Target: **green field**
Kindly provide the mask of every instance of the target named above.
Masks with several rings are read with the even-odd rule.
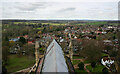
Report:
[[[107,22],[87,22],[85,23],[78,23],[74,25],[98,25],[107,24]]]
[[[24,69],[30,67],[31,67],[35,64],[35,60],[34,57],[23,56],[11,55],[9,57],[8,64],[6,68],[7,68],[7,71],[11,73],[11,72],[15,72],[19,70]]]
[[[14,24],[28,24],[26,25],[31,24],[38,24],[38,23],[26,22],[14,22]],[[47,24],[56,26],[60,25],[64,25],[66,24],[54,23],[41,23],[43,24]]]
[[[66,24],[54,23],[41,23],[43,24],[47,24],[57,26],[61,25],[65,25]]]
[[[97,25],[108,24],[107,22],[88,22],[86,23],[77,23],[72,25]],[[28,24],[26,25],[31,24],[40,24],[36,22],[14,22],[14,24]],[[64,25],[66,24],[64,23],[41,23],[43,24],[47,24],[55,26]],[[109,23],[110,26],[111,25],[118,25],[118,23]]]
[[[98,25],[107,24],[107,22],[91,22],[86,24],[93,25]]]
[[[26,22],[14,22],[14,24],[25,24],[23,23],[28,24],[38,24],[38,23]]]

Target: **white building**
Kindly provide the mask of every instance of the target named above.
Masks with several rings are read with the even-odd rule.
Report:
[[[106,66],[110,67],[114,62],[114,59],[112,58],[105,57],[101,59],[101,63]]]
[[[109,29],[114,28],[112,26],[108,26]]]

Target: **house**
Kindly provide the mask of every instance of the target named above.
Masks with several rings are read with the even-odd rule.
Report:
[[[61,39],[60,42],[63,42],[64,40],[65,39]]]
[[[111,26],[106,27],[110,29],[114,27]]]
[[[28,44],[35,44],[35,40],[30,40],[29,39]]]
[[[28,35],[23,35],[25,36],[20,36],[17,38],[24,37],[26,39],[28,39]]]
[[[12,54],[17,54],[19,50],[21,50],[20,46],[18,45],[20,44],[17,44],[11,47],[9,52]]]
[[[104,43],[111,43],[113,41],[109,40],[103,40]]]
[[[13,38],[8,41],[14,41],[15,42],[19,40],[19,38]]]
[[[115,62],[114,59],[115,58],[109,57],[104,57],[101,59],[101,63],[106,66],[109,67]]]
[[[76,35],[74,38],[77,39]]]
[[[82,31],[82,33],[85,33],[85,31]]]
[[[28,38],[28,35],[26,35],[22,36],[26,39]]]
[[[68,32],[70,30],[66,29],[65,28],[65,32]]]
[[[96,34],[101,34],[103,32],[99,31],[95,31]]]
[[[108,32],[103,31],[102,34],[106,34]]]
[[[33,44],[33,42],[32,41],[28,41],[28,44]]]

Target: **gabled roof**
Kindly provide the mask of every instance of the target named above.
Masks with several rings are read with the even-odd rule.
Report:
[[[64,54],[61,47],[60,46],[54,39],[48,47],[46,53],[44,62],[42,70],[43,74],[45,72],[68,72],[68,69],[65,58],[64,59]]]
[[[104,56],[103,61],[104,61],[108,60],[106,61],[110,60],[114,60],[114,58],[113,57],[107,58],[109,57],[105,57]]]

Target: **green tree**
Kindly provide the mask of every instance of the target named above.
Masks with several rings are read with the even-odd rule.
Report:
[[[117,36],[119,45],[120,45],[120,32],[117,32]]]
[[[28,55],[33,56],[35,52],[35,51],[34,47],[35,49],[34,45],[30,44],[24,44],[23,47],[23,51],[25,51],[26,55]]]
[[[94,61],[99,61],[100,60],[102,47],[103,46],[102,43],[98,42],[94,40],[91,40],[87,41],[83,41],[82,45],[83,47],[84,48],[80,51],[80,55],[81,55],[87,58],[87,60],[90,60],[91,62]]]
[[[118,68],[118,72],[120,72],[120,49],[119,47],[118,52],[117,58]],[[119,32],[118,30],[117,35],[119,46],[120,48],[120,30]]]
[[[5,41],[9,41],[8,37],[6,35],[5,37]]]
[[[20,37],[19,41],[23,43],[24,45],[26,42],[26,41],[24,37]]]
[[[118,55],[118,51],[112,50],[111,50],[109,54],[110,54],[111,57],[116,57]]]
[[[106,45],[105,44],[104,49],[108,51],[106,52],[108,52],[113,49],[113,46]]]
[[[78,65],[79,69],[82,70],[84,69],[84,63],[82,62],[81,61]]]
[[[9,51],[9,47],[7,46],[2,46],[2,59],[4,64],[6,65],[8,60]]]
[[[108,69],[107,68],[103,68],[102,72],[104,73],[102,74],[108,74]]]
[[[5,66],[3,64],[2,66],[2,74],[7,74],[7,70]]]
[[[91,61],[91,66],[94,68],[96,66],[96,62],[94,60],[92,63]]]

